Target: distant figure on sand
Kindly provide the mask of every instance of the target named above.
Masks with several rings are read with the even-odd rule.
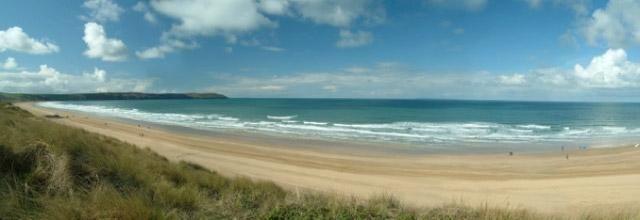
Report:
[[[569,154],[566,154],[566,157],[565,157],[567,161],[569,158]]]

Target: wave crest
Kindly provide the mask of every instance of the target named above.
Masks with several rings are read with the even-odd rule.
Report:
[[[297,117],[297,115],[285,116],[275,116],[267,115],[268,120],[269,119],[276,120],[289,120],[293,119]]]
[[[107,116],[124,118],[143,121],[201,129],[236,129],[246,131],[252,131],[285,134],[306,137],[316,137],[353,140],[408,142],[419,143],[462,143],[466,142],[503,143],[537,142],[548,141],[569,141],[583,138],[606,137],[615,137],[621,135],[640,135],[640,128],[633,128],[609,126],[587,126],[579,127],[557,126],[534,124],[518,124],[514,125],[483,122],[469,122],[459,123],[455,122],[443,123],[419,122],[403,122],[360,124],[336,123],[317,121],[292,120],[298,115],[280,116],[266,115],[269,120],[259,121],[254,121],[217,114],[191,114],[146,112],[135,109],[129,109],[95,105],[82,105],[58,102],[44,102],[37,104],[44,107],[64,109],[99,114]]]

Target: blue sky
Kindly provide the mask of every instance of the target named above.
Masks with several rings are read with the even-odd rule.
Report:
[[[483,0],[422,0],[392,1],[370,0],[139,0],[40,1],[32,0],[7,0],[0,9],[0,92],[50,92],[54,93],[120,91],[168,92],[220,92],[233,97],[315,97],[366,98],[424,98],[606,101],[640,101],[640,2],[629,0],[596,1],[584,0],[515,0],[511,1]]]

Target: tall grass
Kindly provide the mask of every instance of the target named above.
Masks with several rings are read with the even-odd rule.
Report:
[[[226,178],[198,165],[186,162],[174,163],[155,153],[108,137],[61,125],[36,117],[25,111],[7,103],[0,103],[0,219],[550,219],[554,216],[544,216],[520,209],[502,209],[486,207],[468,207],[456,205],[428,208],[409,208],[390,196],[381,196],[365,200],[308,192],[299,194],[286,191],[272,183],[255,181],[244,178]],[[582,217],[594,219],[611,217],[589,215]],[[616,217],[622,219],[640,216],[621,215]]]

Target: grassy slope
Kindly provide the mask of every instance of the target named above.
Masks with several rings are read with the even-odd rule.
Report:
[[[365,201],[321,194],[288,192],[270,182],[256,182],[243,178],[227,178],[196,165],[184,162],[173,163],[153,152],[111,138],[46,121],[9,104],[0,103],[0,199],[0,219],[42,218],[47,219],[219,219],[407,219],[546,219],[550,216],[540,216],[524,210],[493,209],[485,207],[473,208],[451,205],[441,207],[413,209],[404,207],[391,197],[383,196]]]

